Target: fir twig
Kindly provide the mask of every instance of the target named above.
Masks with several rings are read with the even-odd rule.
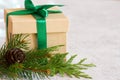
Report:
[[[4,43],[0,49],[0,60],[2,56],[3,57],[7,50],[8,50],[12,48],[21,48],[23,50],[28,50],[29,49],[28,45],[29,43],[30,42],[26,41],[26,38],[30,35],[15,34],[17,35],[15,35],[9,39],[6,43]]]
[[[28,44],[29,44],[29,40],[26,40],[29,35],[25,34],[27,35],[17,34],[15,35],[14,35],[8,40],[7,47],[8,49],[13,48],[19,48],[23,50],[28,50],[29,49]]]
[[[53,57],[51,59],[49,62],[48,66],[50,66],[51,75],[53,76],[57,74],[58,73],[59,73],[63,76],[65,74],[66,74],[71,77],[73,77],[73,76],[77,78],[81,78],[82,77],[91,79],[93,77],[91,77],[87,74],[82,71],[89,68],[87,67],[95,67],[95,65],[91,63],[92,64],[83,64],[83,63],[86,59],[79,60],[81,61],[75,64],[72,64],[73,59],[77,56],[75,55],[73,56],[69,59],[67,59],[69,60],[65,62],[64,60],[67,55],[67,53],[65,54],[57,54]]]

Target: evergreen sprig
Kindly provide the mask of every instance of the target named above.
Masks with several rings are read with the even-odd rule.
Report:
[[[5,42],[0,49],[0,58],[3,57],[7,50],[11,49],[12,48],[19,48],[23,50],[28,50],[30,48],[28,47],[29,41],[26,41],[26,38],[30,35],[26,35],[18,34],[17,35],[13,35],[12,38],[11,36],[9,40],[8,38],[8,42]]]
[[[80,60],[78,63],[74,64],[72,63],[74,59],[77,55],[74,55],[66,61],[65,59],[68,54],[69,53],[61,53],[53,54],[51,54],[56,52],[54,51],[60,50],[58,49],[64,45],[62,45],[56,46],[45,49],[40,50],[36,49],[32,49],[30,50],[28,46],[29,42],[26,38],[30,35],[23,35],[21,34],[17,35],[19,34],[15,35],[8,40],[8,42],[3,45],[0,50],[0,78],[5,78],[9,80],[15,80],[19,79],[34,80],[34,78],[38,79],[39,80],[44,80],[45,78],[49,78],[49,76],[53,76],[59,73],[59,75],[60,73],[63,77],[65,73],[66,74],[71,77],[82,78],[80,77],[87,78],[91,79],[91,77],[82,70],[84,70],[88,69],[89,67],[93,67],[96,65],[92,64],[84,64],[85,59]],[[11,49],[12,48],[19,48],[25,52],[26,53],[25,55],[26,57],[23,63],[18,63],[12,64],[9,66],[8,66],[4,57],[5,54],[7,50]]]
[[[57,54],[50,59],[48,66],[50,67],[50,71],[52,76],[57,75],[55,74],[60,73],[63,77],[65,73],[66,74],[71,77],[74,77],[72,76],[79,78],[84,77],[82,78],[87,78],[91,79],[93,77],[91,77],[82,71],[89,68],[87,67],[94,67],[95,65],[91,63],[92,64],[86,64],[82,63],[86,60],[85,58],[81,60],[77,63],[76,64],[72,64],[73,59],[77,56],[75,55],[71,57],[71,58],[66,61],[65,60],[66,57],[68,53],[64,54]]]

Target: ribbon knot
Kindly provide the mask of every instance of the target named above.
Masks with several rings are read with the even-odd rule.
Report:
[[[48,15],[48,11],[45,9],[38,9],[37,13],[39,13],[37,14],[44,18],[46,18]]]
[[[37,35],[38,45],[38,49],[42,49],[47,48],[47,37],[46,34],[47,36],[46,31],[46,22],[45,18],[47,17],[49,13],[61,13],[61,11],[57,10],[47,10],[50,8],[56,6],[61,7],[64,5],[48,5],[50,4],[46,5],[42,5],[34,6],[34,5],[31,0],[25,0],[25,10],[20,10],[8,13],[6,18],[6,22],[7,32],[8,33],[8,18],[10,15],[27,15],[31,14],[36,20],[37,28]],[[9,40],[8,35],[7,33],[7,37]]]

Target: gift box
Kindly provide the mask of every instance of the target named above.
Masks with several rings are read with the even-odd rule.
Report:
[[[66,34],[68,30],[68,20],[66,16],[62,13],[59,13],[55,14],[49,14],[47,18],[46,19],[46,25],[47,41],[47,47],[50,47],[58,45],[65,45],[58,51],[61,52],[66,52]],[[29,39],[30,45],[29,43],[30,48],[35,48],[39,47],[36,45],[38,44],[37,39],[37,35],[36,37],[37,33],[36,22],[35,18],[31,15],[10,15],[8,18],[8,31],[7,29],[8,37],[9,37],[16,34],[30,34]],[[6,9],[4,10],[5,20],[6,23],[6,15],[10,12],[12,12],[18,10],[25,10],[23,9]],[[55,7],[51,9],[56,9],[56,7]]]

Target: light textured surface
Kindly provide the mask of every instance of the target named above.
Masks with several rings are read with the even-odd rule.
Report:
[[[93,77],[93,80],[120,80],[120,56],[120,1],[118,0],[50,0],[52,1],[44,0],[34,0],[34,3],[58,3],[65,4],[66,6],[60,9],[64,10],[63,11],[68,17],[70,21],[70,25],[69,29],[67,45],[69,53],[71,54],[69,56],[74,54],[78,54],[78,56],[75,61],[76,62],[80,59],[85,57],[88,58],[88,62],[92,62],[96,64],[98,66],[94,68],[92,68],[86,71],[88,73]],[[5,30],[4,25],[2,20],[1,20],[0,25],[0,46],[5,40]],[[70,78],[66,77],[54,76],[56,77],[51,78],[51,80],[80,80],[75,78]],[[83,80],[88,80],[86,79],[80,79]],[[0,16],[0,18],[2,18],[2,16]],[[22,1],[21,5],[23,3]]]

